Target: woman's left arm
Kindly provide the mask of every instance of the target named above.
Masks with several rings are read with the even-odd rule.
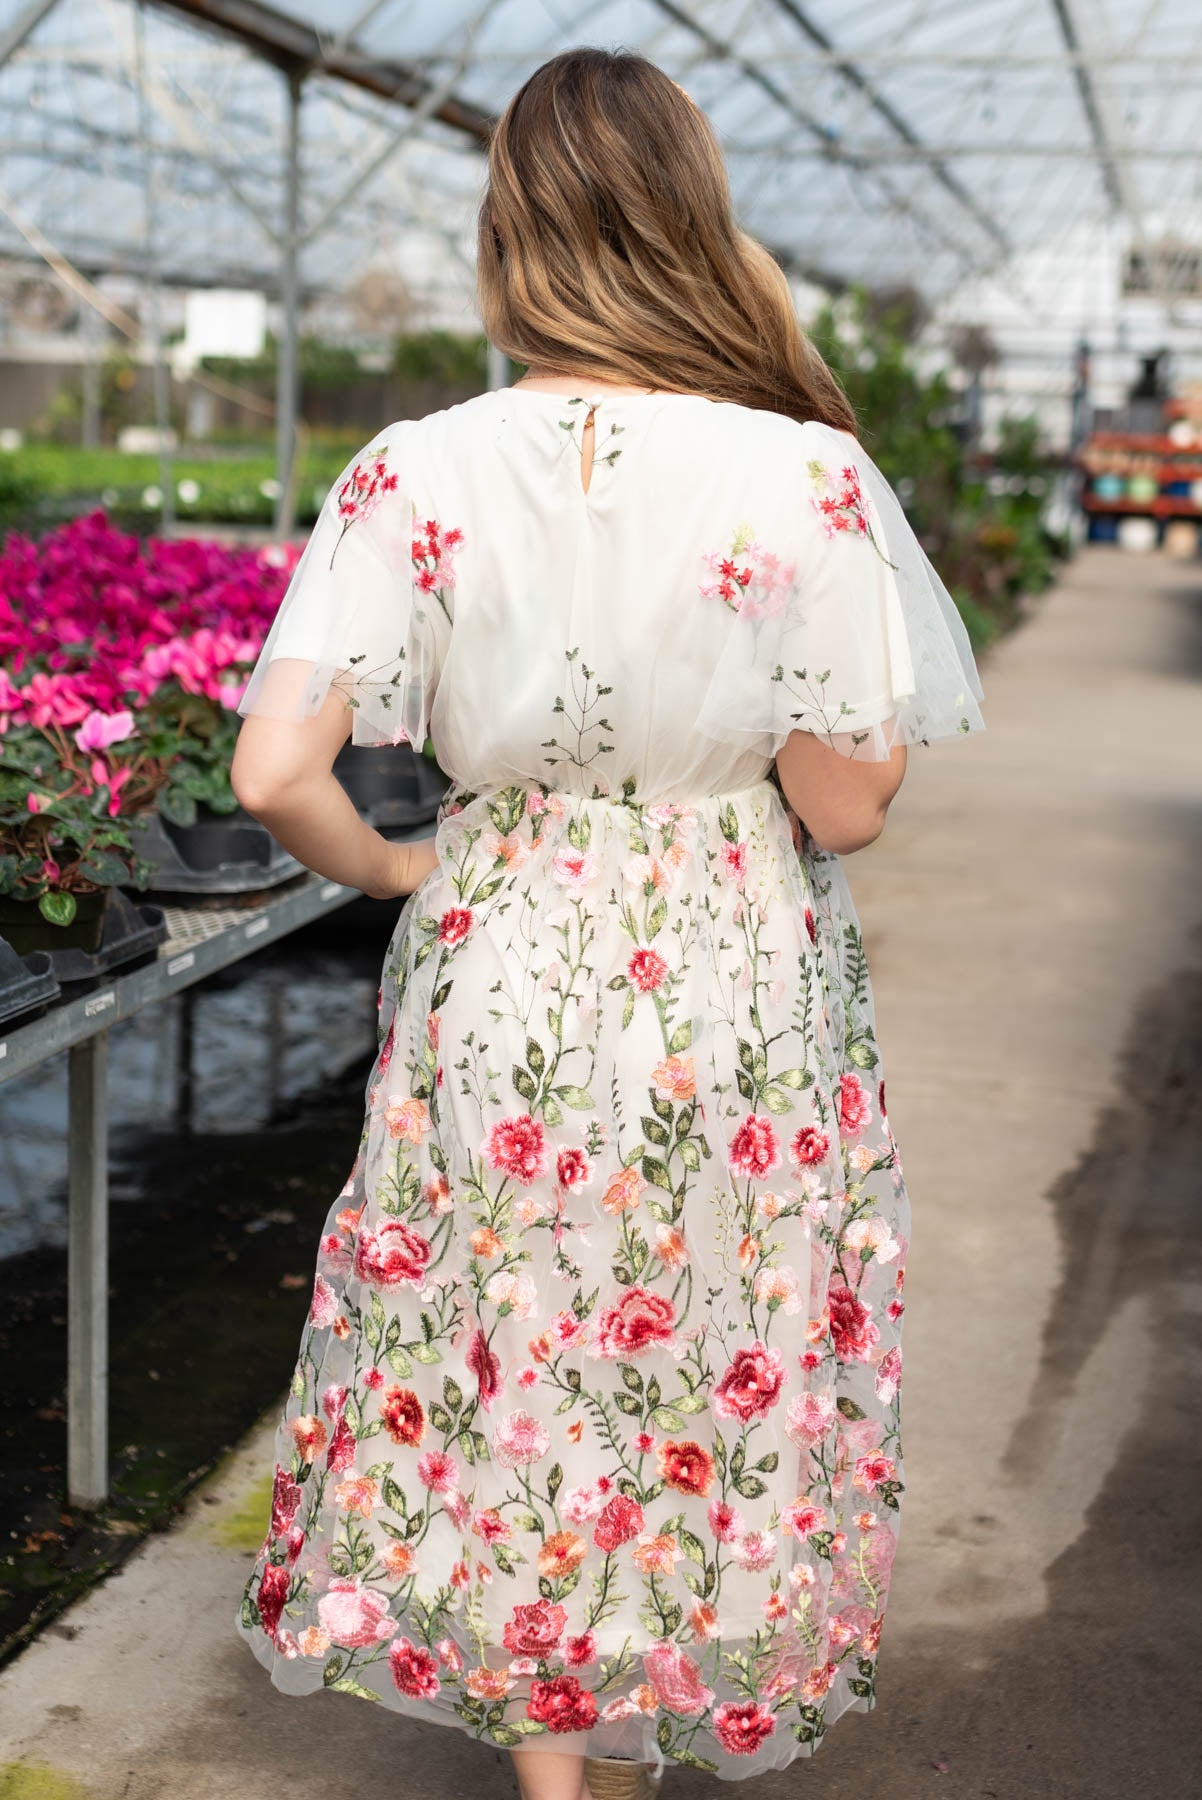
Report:
[[[232,789],[243,808],[267,827],[284,848],[315,873],[382,900],[410,894],[438,865],[433,837],[406,843],[391,842],[360,818],[348,794],[332,771],[334,760],[351,731],[352,713],[337,690],[331,690],[317,713],[303,722],[251,714],[243,719],[231,768]]]

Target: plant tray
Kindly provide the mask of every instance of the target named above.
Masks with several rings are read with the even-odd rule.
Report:
[[[167,937],[166,916],[161,907],[136,901],[119,889],[113,889],[108,905],[100,947],[95,953],[72,947],[46,952],[56,978],[62,986],[95,980],[123,966],[147,959]]]
[[[178,894],[236,894],[273,888],[304,872],[300,864],[258,822],[241,812],[229,816],[203,819],[194,827],[170,825],[157,813],[147,814],[132,833],[138,855],[154,865],[148,885],[150,892]]]
[[[333,769],[363,818],[376,829],[401,830],[417,827],[432,820],[448,784],[447,778],[430,759],[406,746],[357,746],[348,744],[339,752]]]
[[[0,937],[0,1026],[31,1014],[39,1014],[60,997],[60,985],[54,971],[50,954],[44,951],[31,951],[24,957],[20,956],[7,941]]]

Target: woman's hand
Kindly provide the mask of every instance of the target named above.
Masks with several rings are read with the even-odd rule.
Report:
[[[383,900],[409,894],[438,865],[433,838],[401,843],[387,840],[360,817],[345,789],[331,771],[334,760],[350,729],[350,714],[332,692],[319,712],[303,722],[253,715],[244,718],[231,767],[231,786],[244,809],[258,819],[297,860],[320,875]]]

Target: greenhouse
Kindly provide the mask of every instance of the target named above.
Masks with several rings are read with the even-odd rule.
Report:
[[[6,1281],[0,1431],[0,1800],[208,1800],[319,1780],[330,1796],[504,1793],[525,1800],[698,1800],[729,1779],[778,1800],[817,1753],[836,1791],[1090,1797],[1191,1791],[1185,1715],[1133,1732],[1195,1639],[1189,1368],[1197,1350],[1202,982],[1198,904],[1202,527],[1202,19],[1194,0],[347,0],[0,0],[0,1250]]]

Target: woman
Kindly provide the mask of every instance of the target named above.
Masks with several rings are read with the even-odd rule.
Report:
[[[902,1490],[898,1400],[907,1200],[886,1108],[860,933],[838,858],[878,837],[913,742],[979,728],[977,677],[959,616],[855,432],[850,403],[797,327],[785,282],[769,256],[735,227],[715,136],[680,88],[639,56],[581,49],[546,63],[516,95],[495,132],[480,223],[479,292],[489,337],[531,371],[515,386],[385,430],[332,490],[245,694],[233,783],[240,800],[313,870],[381,898],[405,897],[384,965],[377,1056],[358,1156],[321,1239],[314,1295],[277,1443],[271,1525],[244,1594],[238,1628],[284,1692],[332,1687],[511,1749],[525,1800],[580,1800],[643,1790],[667,1762],[740,1778],[812,1753],[845,1708],[869,1709]],[[431,841],[389,844],[360,821],[330,770],[342,742],[423,744],[428,732],[451,783]]]

